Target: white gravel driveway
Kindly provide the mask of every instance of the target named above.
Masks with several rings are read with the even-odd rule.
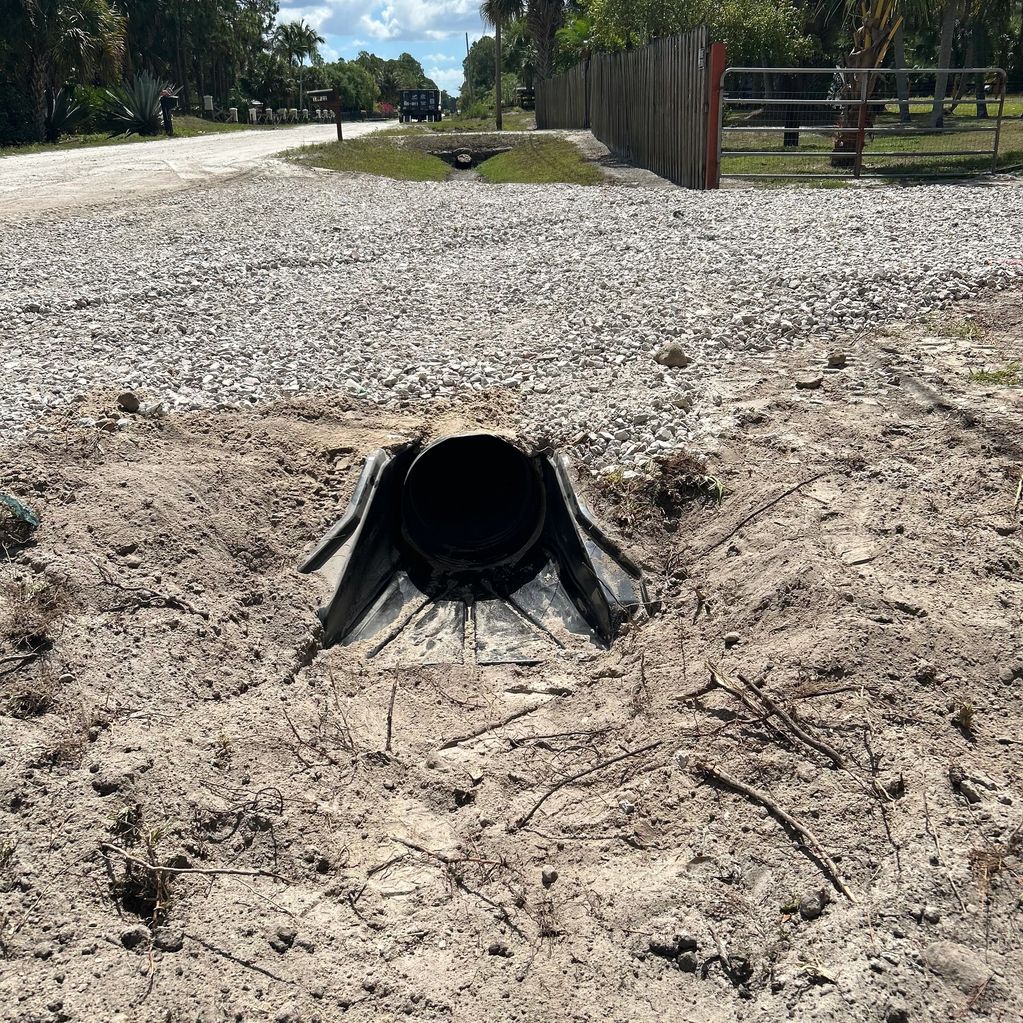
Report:
[[[292,127],[220,133],[197,137],[77,149],[60,152],[17,154],[0,158],[0,220],[117,201],[131,202],[150,196],[233,176],[252,170],[268,157],[294,147],[336,139],[336,125],[306,124]],[[343,123],[345,138],[355,138],[394,124],[388,121]]]
[[[568,444],[592,467],[626,465],[713,436],[726,410],[713,407],[739,378],[769,371],[778,352],[804,351],[807,365],[822,366],[828,350],[858,342],[868,355],[875,324],[937,311],[988,287],[1020,286],[1021,188],[930,186],[875,189],[692,192],[641,188],[418,183],[308,171],[274,163],[265,171],[221,184],[41,221],[29,219],[0,227],[0,436],[21,432],[44,408],[64,405],[97,384],[136,389],[177,409],[240,405],[307,391],[337,391],[383,407],[426,411],[436,399],[496,389],[510,396],[522,428]],[[694,359],[688,368],[661,367],[651,353],[673,339]],[[853,359],[853,372],[869,372],[869,359]]]

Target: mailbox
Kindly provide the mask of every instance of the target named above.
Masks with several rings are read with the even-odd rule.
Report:
[[[337,130],[338,140],[342,140],[342,115],[340,98],[336,89],[317,89],[306,91],[306,98],[318,108],[326,108],[334,112]]]

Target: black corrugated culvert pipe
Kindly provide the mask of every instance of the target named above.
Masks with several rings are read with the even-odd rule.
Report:
[[[335,584],[333,600],[320,611],[325,645],[368,642],[368,657],[386,650],[409,662],[461,661],[467,634],[479,663],[540,661],[578,635],[603,646],[611,642],[627,616],[648,603],[640,569],[601,531],[576,497],[563,460],[528,452],[504,437],[485,432],[446,436],[426,446],[377,452],[368,459],[347,511],[323,539],[300,570],[325,572]]]

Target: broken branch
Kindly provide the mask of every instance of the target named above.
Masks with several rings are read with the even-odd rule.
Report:
[[[496,722],[489,723],[470,733],[448,740],[439,747],[440,750],[445,750],[479,737],[489,732],[504,726],[546,705],[541,703],[522,708]]]
[[[783,808],[771,797],[763,791],[750,786],[715,766],[703,763],[694,767],[699,773],[716,781],[763,805],[772,813],[804,838],[820,859],[834,885],[848,900],[851,904],[856,904],[856,900],[847,886],[838,869],[812,831],[801,821]]]
[[[656,741],[634,750],[624,752],[565,778],[553,785],[532,807],[526,814],[521,817],[508,829],[514,831],[523,828],[547,799],[562,788],[577,780],[594,773],[621,761],[649,751],[661,745],[661,741]]]
[[[821,753],[833,762],[835,767],[841,769],[845,767],[845,760],[834,748],[806,732],[802,727],[798,725],[786,711],[754,683],[741,674],[737,676],[740,682],[756,695],[759,700],[776,716],[781,719],[788,728],[800,741]]]
[[[789,488],[770,501],[754,510],[739,522],[734,528],[704,551],[700,557],[704,557],[711,553],[731,538],[741,529],[759,515],[773,507],[785,498],[805,486],[830,473],[830,471],[822,471],[807,478]]]
[[[385,752],[391,752],[393,717],[394,708],[398,684],[398,680],[396,676],[392,685],[387,713],[386,726],[386,735]]]

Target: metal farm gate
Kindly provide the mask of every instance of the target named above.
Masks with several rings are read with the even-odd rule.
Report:
[[[708,147],[707,117],[710,86],[708,32],[705,26],[677,36],[661,38],[643,47],[617,53],[600,53],[568,72],[539,82],[536,91],[537,128],[588,129],[616,155],[685,187],[706,188]]]
[[[949,178],[996,171],[1007,76],[1001,68],[911,69],[803,68],[726,68],[719,77],[716,146],[721,171],[716,181],[712,174],[707,187],[716,187],[720,179]],[[939,110],[935,103],[936,82],[944,79],[946,97]]]

